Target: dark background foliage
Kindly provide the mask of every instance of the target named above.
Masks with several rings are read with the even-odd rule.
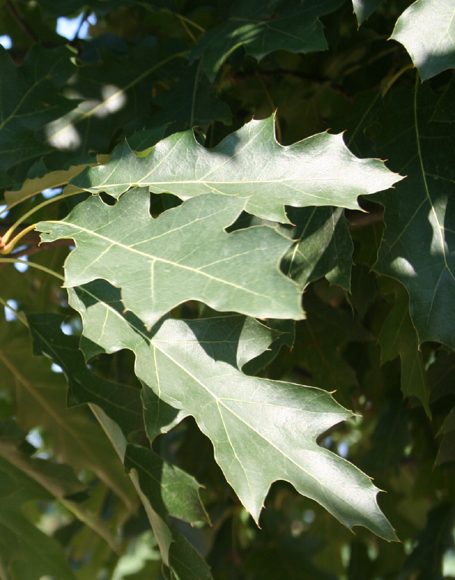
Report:
[[[44,198],[58,194],[73,176],[127,139],[134,151],[149,148],[165,136],[193,127],[199,142],[210,148],[251,119],[276,114],[276,139],[286,145],[321,131],[344,132],[345,142],[357,156],[385,158],[390,169],[408,177],[394,189],[359,201],[366,213],[328,208],[292,208],[287,211],[294,228],[285,226],[298,244],[300,260],[286,259],[281,267],[304,287],[305,320],[277,328],[271,351],[246,365],[245,372],[335,390],[337,400],[358,415],[324,435],[320,444],[347,458],[373,478],[380,490],[379,503],[401,540],[391,544],[358,527],[353,535],[317,504],[297,494],[290,484],[277,481],[270,491],[258,528],[238,501],[215,462],[211,444],[190,417],[154,441],[151,455],[142,414],[148,403],[134,374],[131,352],[122,351],[110,356],[85,348],[92,358],[88,368],[78,347],[80,323],[51,271],[59,272],[70,247],[67,242],[39,245],[37,235],[30,231],[11,254],[0,259],[0,300],[6,311],[0,329],[0,577],[17,580],[44,577],[93,579],[206,578],[205,564],[186,569],[194,546],[206,559],[215,579],[436,579],[455,577],[454,499],[454,326],[452,260],[455,102],[453,71],[443,69],[422,84],[403,45],[389,38],[399,16],[412,3],[408,0],[356,2],[358,14],[367,20],[359,26],[349,1],[241,0],[236,3],[219,0],[39,0],[0,1],[0,35],[8,35],[12,46],[0,52],[0,202],[9,206],[0,219],[0,235]],[[128,436],[127,468],[139,464],[142,477],[158,456],[193,475],[201,485],[203,505],[192,505],[194,527],[180,521],[177,507],[170,515],[175,546],[171,570],[163,564],[143,505],[97,418],[105,411]],[[59,219],[80,200],[76,195],[41,209],[39,218]],[[179,203],[171,195],[152,196],[153,215]],[[441,255],[433,220],[444,222],[447,238]],[[141,486],[158,504],[163,500],[153,481],[141,480]],[[192,318],[200,314],[200,304],[185,304],[177,315]],[[79,19],[69,39],[63,36],[64,19]],[[235,228],[250,225],[253,218],[245,214]],[[34,265],[9,263],[30,258]]]

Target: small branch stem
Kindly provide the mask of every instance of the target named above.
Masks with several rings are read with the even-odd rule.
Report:
[[[349,224],[352,229],[357,229],[368,226],[373,224],[383,222],[384,214],[383,210],[379,210],[369,213],[358,213],[354,215],[347,216]]]
[[[7,255],[11,253],[20,240],[24,237],[30,232],[35,230],[36,224],[32,224],[24,229],[8,243],[5,244],[5,240],[4,239],[0,241],[0,255]]]
[[[80,21],[74,36],[71,43],[75,43],[78,39],[79,41],[79,35],[84,24],[87,20],[90,15],[90,11],[86,10],[83,15]]]
[[[75,192],[71,192],[64,194],[48,199],[41,203],[33,207],[27,212],[18,219],[7,231],[3,237],[3,243],[6,247],[12,235],[19,225],[20,225],[25,221],[32,215],[41,209],[51,204],[66,198],[77,195],[81,194],[80,190]],[[9,207],[3,211],[8,211]],[[33,226],[29,226],[30,229]]]
[[[33,268],[48,274],[60,280],[60,281],[64,281],[64,277],[52,270],[40,264],[18,258],[0,258],[0,264],[13,264],[17,263],[25,265]]]
[[[179,13],[176,13],[177,17],[182,21],[192,26],[197,30],[202,33],[206,31],[205,28],[200,25],[196,22],[185,16]]]
[[[177,17],[182,27],[190,39],[193,44],[196,44],[197,40],[195,36],[189,27],[185,19],[179,14],[177,14]]]

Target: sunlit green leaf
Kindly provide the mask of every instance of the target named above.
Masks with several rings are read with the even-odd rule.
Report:
[[[85,335],[108,351],[116,350],[115,335],[123,337],[123,346],[132,350],[136,357],[135,371],[138,377],[169,405],[194,416],[200,428],[211,440],[215,449],[215,456],[225,475],[243,503],[257,521],[266,495],[272,483],[278,479],[290,480],[299,492],[317,501],[347,526],[364,525],[389,540],[394,538],[393,530],[379,509],[375,498],[377,490],[366,476],[351,464],[318,446],[316,439],[325,430],[348,417],[349,413],[324,391],[295,384],[248,377],[226,363],[214,360],[206,354],[188,325],[184,321],[166,320],[157,333],[150,339],[107,302],[103,302],[102,287],[101,294],[95,297],[91,289],[71,293],[71,303],[82,315]],[[359,501],[354,506],[348,499],[354,490]],[[105,328],[100,329],[96,322],[102,316]]]
[[[278,271],[278,264],[290,241],[268,227],[260,227],[237,231],[229,234],[223,230],[235,220],[242,208],[242,201],[235,197],[228,198],[211,194],[193,199],[153,220],[149,214],[149,193],[143,189],[130,192],[119,200],[115,206],[106,205],[100,198],[94,197],[77,206],[65,220],[58,222],[43,222],[38,227],[43,233],[43,242],[72,237],[77,246],[66,262],[66,286],[71,287],[102,278],[121,288],[124,305],[150,326],[174,307],[188,300],[199,300],[219,310],[231,310],[263,318],[303,318],[298,287]]]
[[[132,187],[145,186],[155,193],[169,192],[186,199],[208,193],[219,195],[225,200],[229,197],[238,199],[245,211],[263,218],[278,221],[289,221],[284,212],[284,205],[297,207],[318,206],[335,206],[358,209],[357,196],[387,189],[402,178],[388,170],[382,161],[371,159],[358,159],[345,147],[342,135],[318,134],[284,148],[275,139],[273,117],[260,121],[251,121],[210,150],[199,145],[191,131],[175,134],[158,143],[147,156],[137,156],[126,143],[117,149],[109,163],[92,169],[73,180],[74,184],[93,193],[105,192],[117,197]]]
[[[354,10],[357,20],[360,25],[373,13],[379,4],[380,4],[381,0],[352,0]]]
[[[426,80],[447,69],[455,68],[455,8],[450,0],[417,0],[406,9],[397,21],[391,38],[403,44],[410,55],[414,64],[418,69],[422,80]]]

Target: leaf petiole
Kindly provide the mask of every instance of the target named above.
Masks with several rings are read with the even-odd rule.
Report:
[[[0,251],[1,254],[9,253],[13,248],[10,249],[8,253],[4,251],[13,241],[18,240],[14,243],[14,247],[21,238],[35,227],[35,224],[29,226],[14,238],[10,241],[12,235],[19,225],[20,225],[32,215],[41,209],[60,200],[83,193],[78,190],[76,191],[72,191],[46,200],[37,205],[32,208],[13,223],[2,238],[2,242],[4,249]],[[13,206],[13,204],[6,208],[3,213],[10,210]]]
[[[5,237],[0,239],[0,255],[7,255],[11,253],[22,238],[26,236],[29,232],[34,230],[37,224],[33,224],[23,229],[17,236],[15,236],[10,242],[5,243]]]

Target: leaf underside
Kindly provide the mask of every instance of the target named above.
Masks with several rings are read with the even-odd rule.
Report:
[[[69,291],[71,304],[82,315],[85,336],[110,353],[122,347],[132,350],[136,356],[135,372],[142,382],[171,407],[193,416],[201,430],[208,436],[214,445],[215,457],[226,477],[244,505],[257,521],[269,488],[275,480],[283,479],[292,483],[299,492],[317,501],[347,526],[363,525],[386,539],[395,539],[395,534],[375,502],[377,490],[368,477],[348,462],[320,447],[316,442],[317,437],[328,428],[349,417],[350,413],[336,403],[327,392],[315,388],[246,376],[229,364],[212,359],[200,345],[190,327],[182,320],[166,320],[152,337],[146,335],[134,319],[126,319],[120,304],[112,304],[112,294],[106,284],[98,283]],[[353,488],[356,494],[355,506],[350,500]],[[163,424],[170,419],[165,412],[162,417]],[[121,335],[122,345],[116,341]],[[99,320],[104,320],[101,330]]]
[[[267,226],[244,229],[228,234],[223,230],[234,221],[241,211],[241,202],[236,198],[226,198],[212,194],[198,197],[153,219],[149,215],[149,192],[143,189],[131,191],[120,199],[115,206],[108,206],[98,197],[93,197],[78,205],[65,220],[58,222],[44,222],[38,225],[44,242],[71,237],[77,245],[65,264],[66,286],[77,286],[102,277],[121,289],[125,306],[143,320],[150,327],[174,307],[188,300],[199,300],[220,311],[235,311],[261,318],[303,318],[299,290],[296,284],[279,272],[278,263],[290,244],[289,240]],[[135,225],[133,230],[129,227],[132,221]]]

